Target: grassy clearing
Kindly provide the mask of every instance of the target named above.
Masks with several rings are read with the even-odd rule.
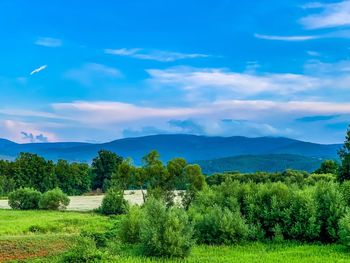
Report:
[[[107,217],[102,216],[92,213],[65,212],[55,211],[27,211],[5,210],[0,210],[0,237],[6,236],[30,234],[41,233],[39,234],[50,233],[78,234],[82,230],[95,230],[93,231],[103,230],[111,224],[111,220]]]
[[[0,262],[10,262],[14,260],[19,260],[22,262],[60,262],[63,253],[75,244],[77,235],[83,230],[101,231],[112,225],[119,218],[113,219],[91,213],[71,212],[27,211],[0,210]],[[148,262],[167,262],[171,263],[180,262],[196,263],[253,262],[269,262],[273,263],[280,262],[350,262],[350,255],[343,245],[313,245],[294,243],[288,243],[278,244],[270,243],[266,244],[262,243],[250,243],[242,245],[230,246],[198,246],[194,247],[189,257],[185,260],[157,259],[145,258],[141,256],[138,248],[130,246],[122,246],[112,242],[105,250],[109,256],[107,262],[133,262],[137,263]]]
[[[293,243],[275,244],[249,243],[249,244],[233,246],[196,246],[192,251],[191,255],[186,260],[176,259],[166,259],[146,258],[138,255],[137,249],[127,248],[119,248],[116,250],[108,250],[111,255],[105,262],[145,263],[159,263],[163,262],[172,263],[225,263],[229,262],[236,263],[272,263],[281,262],[296,263],[303,262],[307,263],[334,262],[350,262],[350,256],[342,245],[309,245]],[[60,256],[52,256],[45,259],[32,260],[29,262],[44,262],[49,263],[60,262]]]

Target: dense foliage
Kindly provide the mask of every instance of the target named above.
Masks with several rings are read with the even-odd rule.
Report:
[[[63,193],[61,189],[57,188],[55,188],[44,193],[40,199],[39,203],[39,207],[40,209],[51,210],[55,210],[64,209],[69,205],[70,201],[70,200],[67,195]]]
[[[11,208],[16,209],[23,210],[38,209],[39,207],[39,202],[41,198],[41,194],[40,192],[30,188],[20,188],[15,191],[10,193],[8,197],[8,203]]]
[[[102,204],[100,209],[103,214],[108,215],[112,215],[123,214],[127,212],[128,208],[128,204],[125,200],[124,198],[123,191],[120,190],[116,188],[110,188],[104,197],[102,201]]]
[[[87,192],[91,190],[91,172],[89,167],[87,164],[73,163],[69,163],[63,160],[59,160],[56,164],[51,161],[47,161],[43,158],[35,154],[25,153],[21,153],[16,160],[12,162],[8,161],[0,160],[0,195],[5,195],[17,189],[26,187],[28,188],[32,188],[43,193],[47,191],[58,187],[63,190],[66,194],[73,195],[79,195]]]

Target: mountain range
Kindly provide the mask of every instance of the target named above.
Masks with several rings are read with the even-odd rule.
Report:
[[[112,151],[124,157],[130,157],[134,160],[135,164],[140,164],[143,156],[153,149],[157,150],[160,154],[163,161],[167,161],[174,157],[182,157],[191,162],[202,160],[209,160],[225,158],[229,158],[241,156],[250,159],[254,156],[264,156],[269,159],[287,157],[291,155],[296,155],[304,157],[303,163],[307,157],[311,160],[333,159],[337,158],[337,150],[342,146],[339,144],[320,144],[307,142],[281,137],[265,137],[251,138],[239,136],[227,137],[213,137],[179,134],[168,134],[164,135],[156,135],[132,138],[126,138],[104,143],[61,142],[45,143],[32,143],[20,144],[4,139],[0,139],[0,158],[7,159],[14,159],[21,152],[31,152],[52,160],[65,159],[71,161],[87,162],[90,163],[99,150],[103,149]]]

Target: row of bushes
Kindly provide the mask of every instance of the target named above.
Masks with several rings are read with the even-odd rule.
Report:
[[[189,210],[190,217],[195,226],[197,240],[202,243],[211,244],[229,244],[244,240],[259,240],[284,239],[311,242],[317,241],[324,242],[335,242],[339,240],[340,220],[345,217],[349,204],[350,183],[341,184],[326,182],[320,182],[313,186],[300,187],[277,183],[258,184],[252,183],[241,183],[233,181],[227,181],[219,186],[208,188],[200,193],[192,204]]]
[[[257,183],[261,183],[282,182],[289,185],[294,184],[298,184],[299,186],[306,185],[314,185],[318,182],[322,181],[329,182],[337,182],[337,175],[332,173],[310,173],[303,171],[289,170],[281,172],[271,173],[266,172],[244,173],[235,172],[227,173],[218,173],[207,177],[206,181],[208,185],[219,185],[227,180],[233,180],[238,181],[242,183],[247,183],[252,182]]]
[[[38,191],[31,188],[20,188],[10,193],[8,197],[8,203],[10,207],[14,209],[25,210],[42,209],[49,210],[53,210],[64,209],[68,206],[70,201],[67,195],[63,193],[61,189],[57,188],[48,191],[42,194]]]
[[[118,239],[125,243],[136,244],[141,247],[144,255],[153,256],[185,257],[194,243],[213,245],[228,245],[248,241],[274,241],[291,240],[305,242],[313,242],[332,243],[341,241],[350,248],[350,181],[342,184],[330,182],[320,182],[313,186],[287,185],[283,183],[268,183],[264,184],[244,183],[229,180],[218,186],[209,187],[198,193],[188,210],[177,206],[168,207],[164,201],[149,198],[142,207],[134,206],[119,212],[124,213],[128,210],[118,226]],[[120,194],[118,204],[122,203]]]

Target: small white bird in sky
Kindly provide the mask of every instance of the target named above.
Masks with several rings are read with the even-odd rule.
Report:
[[[35,74],[47,68],[47,65],[44,65],[38,68],[33,70],[30,74],[31,75]]]

